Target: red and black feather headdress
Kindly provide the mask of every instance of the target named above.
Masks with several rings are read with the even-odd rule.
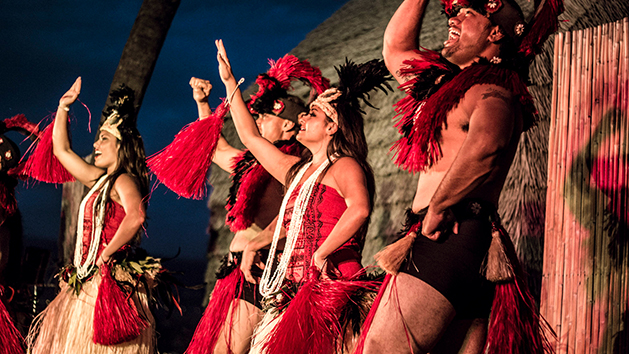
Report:
[[[499,26],[507,36],[513,39],[517,46],[518,54],[528,61],[532,60],[539,52],[543,44],[550,35],[558,30],[558,16],[564,11],[563,0],[536,0],[534,16],[527,24],[519,5],[513,0],[441,0],[446,16],[455,16],[460,8],[471,8],[484,15],[494,24]]]
[[[311,65],[307,60],[300,60],[293,55],[287,54],[276,61],[269,59],[270,67],[268,71],[259,75],[256,79],[256,83],[259,87],[257,92],[251,96],[248,106],[252,114],[272,114],[297,123],[299,113],[308,111],[306,107],[300,99],[287,93],[291,88],[292,81],[299,80],[310,86],[313,93],[320,94],[331,86],[328,79],[323,77],[319,68]]]

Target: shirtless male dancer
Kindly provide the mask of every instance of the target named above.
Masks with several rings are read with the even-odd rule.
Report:
[[[390,20],[384,35],[383,54],[386,65],[408,96],[398,104],[398,111],[403,117],[398,127],[403,136],[395,145],[397,164],[411,172],[420,172],[411,212],[407,212],[406,233],[412,243],[407,257],[398,268],[388,272],[393,275],[372,310],[375,314],[364,340],[364,353],[482,353],[486,344],[488,321],[495,286],[479,273],[492,240],[492,230],[499,221],[496,213],[499,197],[517,148],[521,133],[531,126],[535,111],[525,85],[527,73],[517,61],[518,49],[523,37],[524,21],[518,5],[513,0],[462,0],[446,1],[449,34],[441,53],[420,49],[418,39],[428,0],[405,0]]]

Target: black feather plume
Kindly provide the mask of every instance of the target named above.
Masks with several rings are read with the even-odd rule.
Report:
[[[259,85],[264,85],[264,91],[260,95],[256,97],[254,101],[249,104],[250,109],[254,112],[259,113],[272,113],[275,100],[280,98],[284,98],[288,96],[287,90],[282,87],[280,82],[275,78],[270,76],[266,73],[261,73],[255,82]]]
[[[386,94],[392,89],[388,82],[392,77],[385,65],[383,60],[375,59],[369,61],[361,64],[357,64],[346,58],[345,64],[335,68],[339,78],[339,84],[338,88],[342,93],[338,100],[338,104],[347,104],[352,108],[364,113],[361,109],[359,99],[362,99],[369,107],[376,108],[368,101],[370,98],[369,92],[373,90],[380,90]]]
[[[126,127],[135,127],[137,118],[135,106],[135,94],[134,90],[122,83],[118,88],[111,91],[109,95],[109,104],[102,113],[105,119],[111,115],[115,110],[122,120],[121,126]]]

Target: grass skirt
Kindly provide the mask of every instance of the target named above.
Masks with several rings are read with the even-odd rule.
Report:
[[[42,313],[36,317],[27,337],[27,344],[31,354],[74,354],[78,353],[91,354],[133,354],[151,354],[156,353],[155,322],[148,306],[147,292],[142,283],[138,284],[137,290],[133,293],[132,298],[141,317],[146,320],[149,326],[143,330],[140,336],[134,340],[111,346],[97,344],[93,343],[93,332],[94,310],[99,286],[102,278],[98,272],[91,280],[85,282],[78,297],[65,281],[60,281],[61,291]]]

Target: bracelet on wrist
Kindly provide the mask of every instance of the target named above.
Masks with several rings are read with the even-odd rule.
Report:
[[[69,107],[67,106],[61,106],[60,104],[59,108],[60,108],[67,112],[69,111]]]

